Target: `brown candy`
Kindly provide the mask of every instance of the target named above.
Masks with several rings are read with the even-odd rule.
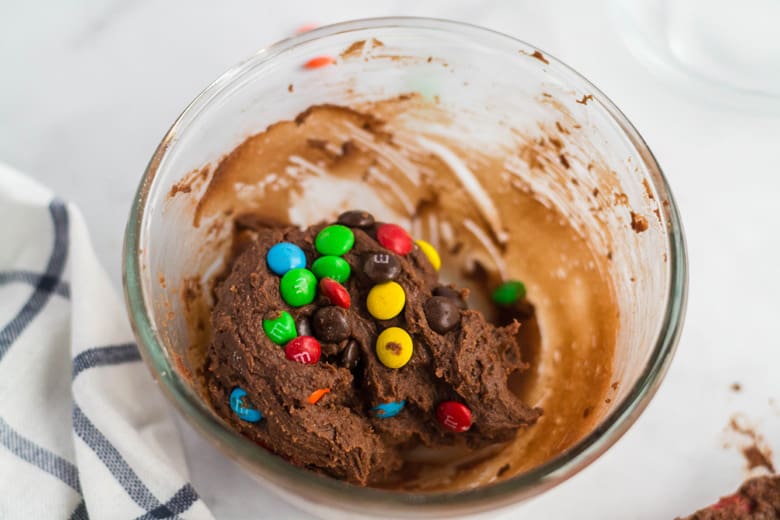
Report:
[[[460,309],[456,301],[451,298],[443,296],[433,296],[425,302],[423,307],[429,327],[436,332],[443,335],[457,327],[461,320]]]
[[[350,227],[365,228],[372,226],[375,222],[374,218],[369,212],[357,210],[351,210],[353,211],[348,211],[339,215],[337,222],[340,224]]]
[[[347,313],[344,309],[334,306],[327,306],[319,309],[313,314],[312,325],[315,335],[320,341],[334,343],[344,340],[350,336],[350,326],[347,317]]]
[[[379,252],[367,254],[363,264],[363,270],[367,277],[376,283],[386,282],[394,279],[401,273],[401,264],[397,257],[391,253]]]
[[[301,316],[295,321],[296,329],[298,336],[313,336],[312,329],[309,320],[306,316]]]
[[[455,301],[460,308],[464,310],[468,308],[466,303],[459,291],[448,286],[437,286],[433,291],[433,296],[440,296],[449,298]]]
[[[341,355],[341,364],[351,371],[355,370],[360,362],[361,355],[360,348],[356,340],[350,339]]]

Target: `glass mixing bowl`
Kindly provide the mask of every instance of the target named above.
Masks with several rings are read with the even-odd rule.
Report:
[[[681,331],[686,298],[686,258],[682,227],[672,195],[658,165],[644,141],[613,103],[588,81],[552,56],[516,39],[475,26],[434,19],[388,18],[347,22],[325,27],[279,42],[229,70],[198,96],[173,124],[151,159],[131,209],[125,240],[124,284],[131,321],[143,356],[163,392],[201,434],[266,485],[296,505],[324,517],[343,518],[351,514],[403,517],[447,517],[489,510],[521,501],[555,486],[589,465],[620,438],[641,414],[656,391],[670,363]],[[291,118],[312,104],[378,100],[412,92],[473,114],[488,131],[499,121],[530,133],[565,119],[569,128],[577,129],[564,136],[573,156],[566,168],[570,183],[537,169],[518,167],[527,185],[569,217],[599,253],[609,253],[613,265],[611,276],[621,314],[613,370],[620,385],[610,402],[595,412],[598,419],[591,430],[570,447],[540,465],[491,484],[452,492],[408,492],[359,487],[293,466],[226,427],[201,398],[191,379],[193,367],[186,350],[192,340],[181,293],[205,284],[220,269],[230,241],[222,234],[215,240],[209,225],[192,226],[198,195],[206,185],[211,171],[201,169],[275,121]],[[324,55],[336,57],[335,65],[312,70],[301,66],[311,58]],[[647,229],[639,234],[630,224],[632,211],[646,216]],[[346,197],[350,194],[303,193],[316,208],[327,197]],[[169,197],[185,176],[191,197]],[[617,193],[631,201],[631,209],[611,199]],[[591,210],[595,199],[606,209],[600,218]],[[372,211],[362,200],[345,200],[355,206]],[[588,167],[597,159],[599,167]]]

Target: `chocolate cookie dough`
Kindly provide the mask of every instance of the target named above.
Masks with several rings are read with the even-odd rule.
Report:
[[[767,476],[751,479],[744,483],[736,493],[722,498],[715,504],[680,520],[771,520],[780,519],[780,476]]]
[[[320,224],[306,229],[243,219],[226,274],[215,290],[216,302],[211,315],[213,334],[206,364],[207,393],[215,410],[232,428],[297,465],[366,486],[389,481],[405,464],[404,454],[417,446],[438,447],[458,444],[476,448],[511,440],[520,427],[533,425],[543,412],[526,404],[508,388],[508,377],[528,367],[521,359],[517,320],[501,327],[491,324],[480,312],[466,308],[464,293],[440,284],[437,273],[438,254],[428,243],[413,243],[407,232],[395,225],[378,223],[366,212],[350,211],[340,216],[337,225]],[[305,255],[308,269],[318,258],[339,257],[348,263],[351,274],[342,282],[320,276],[315,294],[309,299],[309,278],[296,267],[279,276],[285,260],[268,252],[279,243],[296,245]]]

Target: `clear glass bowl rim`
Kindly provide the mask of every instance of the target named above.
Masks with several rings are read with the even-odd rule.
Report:
[[[479,509],[497,507],[535,495],[569,478],[590,464],[616,442],[638,418],[657,390],[670,364],[681,333],[687,299],[687,257],[683,229],[678,210],[667,182],[656,160],[643,139],[621,111],[598,89],[578,73],[550,54],[511,36],[470,24],[434,18],[402,17],[385,17],[349,21],[322,27],[275,43],[225,72],[194,99],[175,121],[158,146],[145,171],[132,205],[125,234],[123,257],[123,283],[130,320],[138,342],[139,350],[163,392],[193,426],[213,443],[242,463],[261,467],[278,478],[271,479],[275,484],[294,481],[303,497],[307,496],[306,489],[331,496],[338,503],[343,500],[356,506],[401,506]],[[188,389],[188,384],[179,377],[164,353],[161,340],[154,328],[144,298],[139,252],[141,233],[147,200],[158,170],[175,138],[197,119],[200,110],[231,85],[267,62],[304,43],[334,35],[370,29],[400,28],[451,32],[485,42],[496,41],[530,54],[540,51],[549,62],[547,66],[579,91],[588,90],[593,99],[619,126],[643,159],[650,174],[650,181],[661,199],[669,202],[660,209],[667,229],[669,273],[664,318],[651,355],[638,380],[626,395],[592,432],[562,453],[541,465],[501,482],[464,491],[415,493],[361,487],[293,466],[229,429]]]

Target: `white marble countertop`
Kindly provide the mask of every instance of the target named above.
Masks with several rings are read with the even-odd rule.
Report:
[[[776,370],[780,365],[780,239],[776,231],[777,201],[780,196],[780,116],[727,108],[728,100],[694,95],[657,77],[625,49],[605,2],[441,1],[308,2],[289,0],[278,4],[232,0],[216,3],[203,0],[76,0],[3,3],[0,7],[0,159],[32,175],[80,206],[90,227],[100,258],[119,288],[123,227],[136,185],[155,146],[174,118],[203,87],[229,66],[308,22],[322,24],[352,18],[401,14],[446,17],[487,26],[531,42],[573,66],[610,96],[642,133],[664,168],[680,206],[688,238],[690,261],[690,293],[687,323],[675,361],[660,391],[639,421],[608,453],[583,472],[543,496],[495,517],[514,518],[659,519],[691,511],[734,489],[745,476],[745,462],[736,447],[724,448],[724,430],[732,414],[742,413],[776,450],[780,445],[780,385]],[[181,423],[194,484],[217,518],[307,518],[253,482]],[[734,381],[742,384],[741,393],[729,389]]]

